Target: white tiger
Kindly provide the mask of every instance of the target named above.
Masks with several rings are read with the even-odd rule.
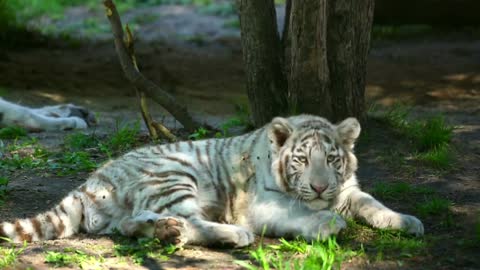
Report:
[[[365,192],[361,191],[355,175],[357,160],[352,151],[360,132],[359,122],[351,117],[335,126],[322,117],[302,115],[286,118],[276,118],[264,127],[245,135],[225,139],[179,142],[173,144],[150,146],[138,149],[108,163],[91,175],[85,183],[73,191],[50,211],[40,214],[34,218],[17,220],[12,223],[5,222],[0,225],[0,235],[10,238],[16,242],[60,238],[73,235],[80,231],[96,234],[109,234],[115,229],[128,236],[155,237],[167,243],[209,245],[225,244],[236,247],[242,247],[254,243],[254,233],[259,234],[265,229],[266,236],[283,237],[301,236],[308,240],[323,238],[336,234],[347,225],[343,217],[355,217],[363,220],[374,227],[400,229],[416,235],[422,235],[424,231],[421,221],[412,216],[398,213],[389,209]]]
[[[0,127],[13,126],[19,126],[24,128],[29,131],[37,132],[44,131],[51,131],[77,129],[84,129],[96,123],[94,115],[85,108],[71,104],[65,104],[53,106],[47,106],[35,109],[12,103],[0,98]]]

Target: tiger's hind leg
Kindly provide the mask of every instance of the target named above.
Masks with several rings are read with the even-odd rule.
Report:
[[[189,239],[189,232],[187,228],[187,221],[183,218],[169,215],[159,214],[149,211],[143,211],[134,217],[124,219],[120,224],[120,230],[122,234],[128,236],[147,237],[159,239],[162,243],[169,244],[173,244],[180,247],[187,243]]]
[[[123,235],[157,238],[163,242],[182,246],[186,244],[215,245],[223,245],[235,247],[242,247],[250,245],[254,242],[254,237],[253,233],[245,228],[234,225],[217,223],[204,220],[198,217],[185,218],[169,214],[158,214],[151,211],[143,211],[134,217],[124,219],[120,224],[120,230]]]
[[[85,122],[87,126],[92,126],[97,123],[96,119],[93,113],[89,110],[83,107],[72,104],[60,104],[62,105],[48,106],[43,107],[35,109],[31,109],[32,112],[39,115],[42,115],[49,118],[72,119],[80,119]]]

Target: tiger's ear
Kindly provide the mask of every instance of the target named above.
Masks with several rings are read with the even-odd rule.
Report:
[[[361,128],[360,124],[356,118],[351,117],[346,119],[336,126],[337,133],[341,143],[347,147],[349,150],[353,149],[355,141],[359,137],[361,129]]]
[[[279,117],[275,117],[272,121],[268,128],[268,136],[271,143],[274,151],[278,151],[285,143],[292,133],[293,129],[290,124],[289,124],[287,119]]]

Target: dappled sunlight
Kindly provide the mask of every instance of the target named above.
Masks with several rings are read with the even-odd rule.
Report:
[[[56,102],[60,103],[65,102],[65,97],[62,95],[53,93],[49,93],[45,92],[36,91],[32,94],[35,94],[41,97],[47,98],[48,99],[54,102]]]

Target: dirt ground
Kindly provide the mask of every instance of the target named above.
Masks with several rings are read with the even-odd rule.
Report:
[[[371,139],[363,145],[358,145],[357,155],[360,161],[359,177],[366,190],[381,181],[389,182],[404,181],[412,184],[432,187],[454,203],[452,209],[457,227],[446,230],[438,227],[434,218],[424,220],[426,235],[436,239],[435,245],[429,248],[428,255],[405,259],[404,269],[480,269],[479,250],[458,248],[457,240],[469,238],[480,215],[480,41],[454,34],[452,37],[374,42],[369,59],[366,95],[369,103],[388,106],[401,101],[412,105],[414,115],[421,116],[443,113],[449,123],[456,126],[453,142],[457,158],[454,169],[445,173],[439,173],[423,168],[405,172],[377,158],[390,148],[398,146],[399,139],[372,122],[365,127]],[[190,7],[169,7],[132,11],[124,18],[134,18],[147,12],[161,15],[138,29],[137,56],[142,71],[148,77],[171,90],[180,101],[185,103],[196,118],[216,126],[234,113],[234,102],[246,100],[241,51],[238,30],[222,27],[229,17],[218,17],[197,13]],[[6,51],[0,59],[0,85],[5,99],[31,106],[38,106],[69,102],[83,105],[98,113],[100,122],[95,130],[96,134],[106,134],[112,130],[116,122],[133,122],[139,119],[134,90],[124,78],[116,57],[113,45],[106,34],[99,34],[99,39],[75,43],[45,42],[38,46]],[[103,256],[106,260],[101,267],[119,269],[234,269],[241,268],[231,261],[247,257],[245,253],[229,250],[188,247],[163,262],[147,261],[143,267],[128,261],[121,263],[110,254],[114,240],[108,237],[83,236],[70,239],[47,241],[41,244],[31,244],[19,258],[21,265],[30,265],[37,269],[49,268],[44,262],[45,250],[60,250],[66,247],[75,247]],[[9,196],[6,205],[0,208],[1,220],[34,215],[49,208],[70,190],[84,181],[86,173],[63,177],[46,174],[33,175],[24,171],[8,172],[11,182]],[[396,269],[400,267],[395,261],[374,262],[364,260],[344,263],[344,269]],[[64,134],[42,133],[33,135],[49,147],[54,148],[63,142]],[[180,126],[158,106],[151,104],[155,118],[162,118],[167,126],[174,128]],[[72,9],[68,22],[72,24],[94,14],[81,9]],[[412,207],[398,202],[385,202],[389,206],[408,212]],[[184,36],[201,36],[195,40]],[[83,33],[73,33],[81,38]]]

